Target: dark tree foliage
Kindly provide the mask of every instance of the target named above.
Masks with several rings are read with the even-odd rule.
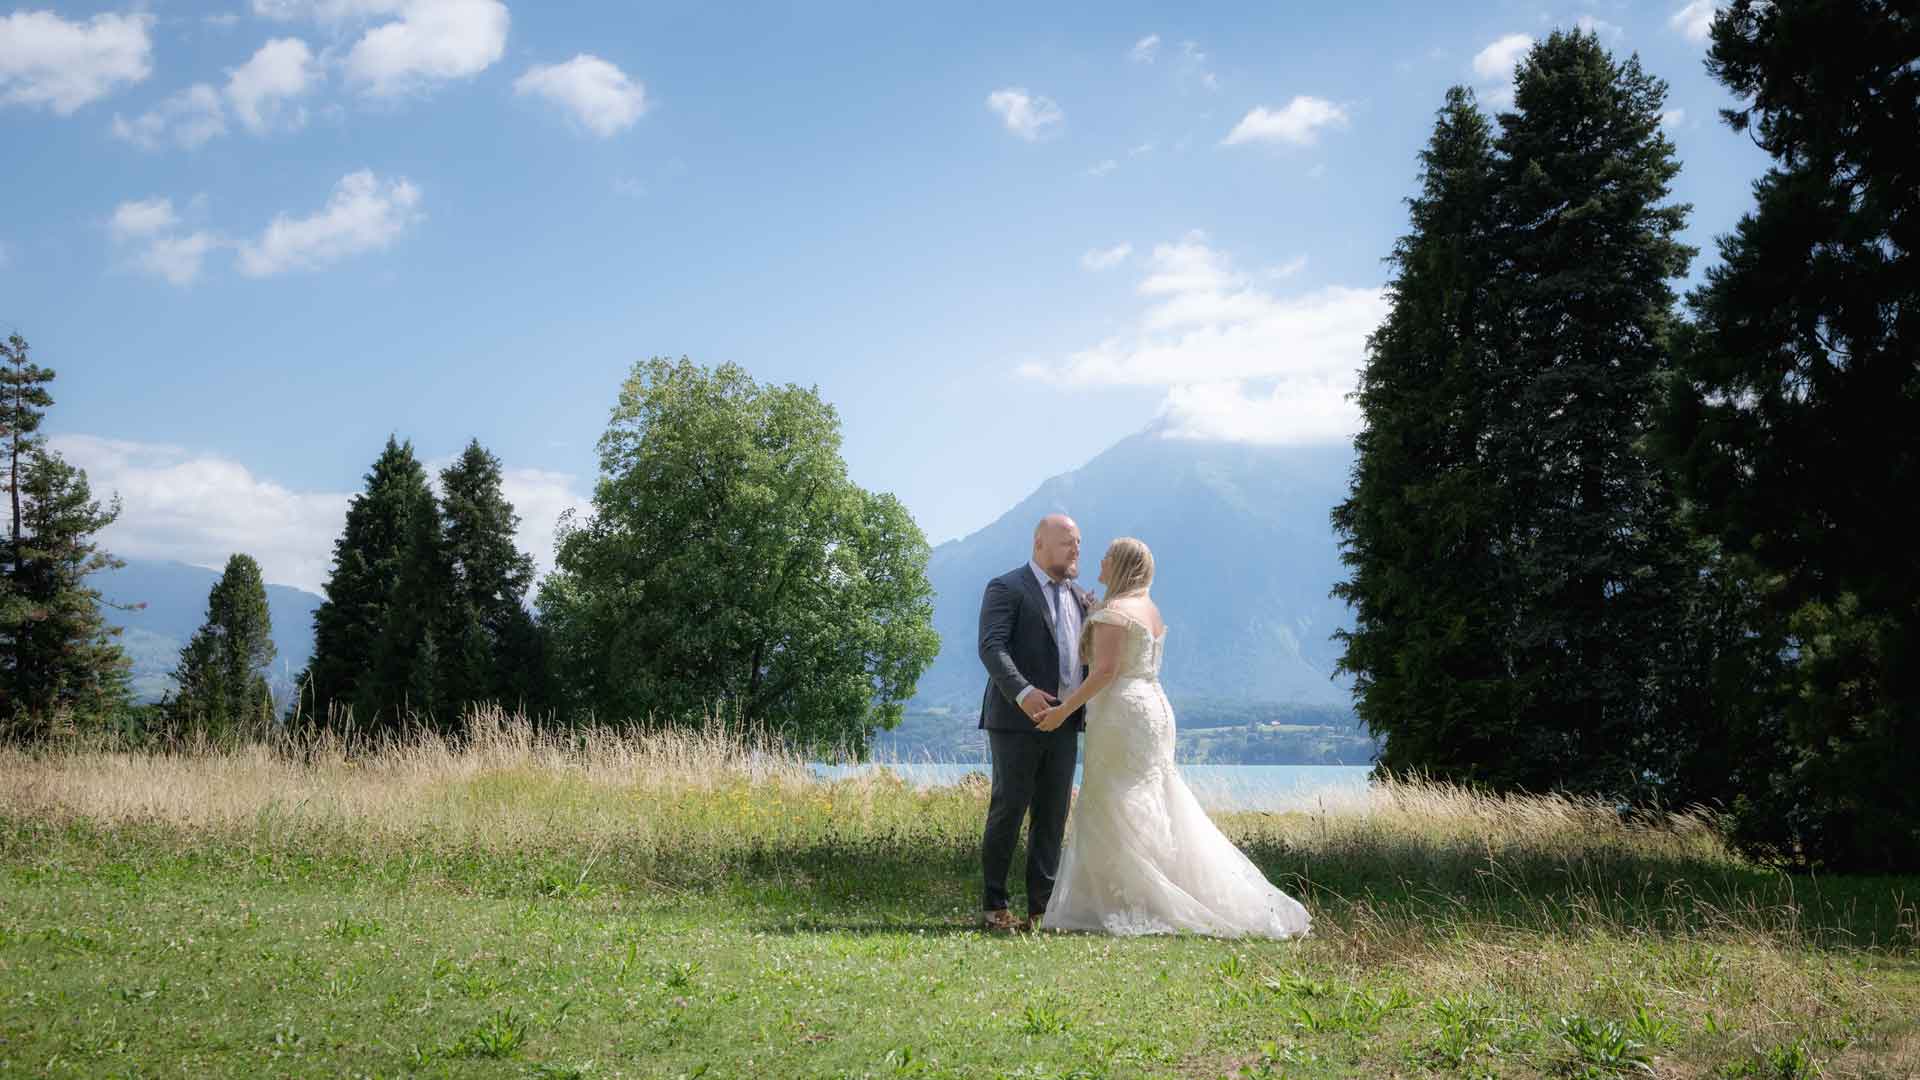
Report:
[[[533,575],[532,560],[515,547],[516,514],[503,493],[500,461],[475,441],[441,475],[442,497],[436,498],[410,445],[391,438],[367,478],[367,489],[350,507],[324,602],[315,614],[316,648],[296,710],[301,717],[337,724],[350,708],[356,729],[369,733],[421,728],[457,731],[464,711],[477,704],[493,703],[538,716],[550,703],[543,636],[524,603]]]
[[[354,696],[356,714],[451,731],[460,719],[460,700],[445,677],[444,665],[454,630],[451,617],[452,577],[444,528],[433,493],[425,486],[423,469],[419,488],[409,488],[402,518],[401,548],[395,573],[390,582],[386,612],[376,637],[372,664]]]
[[[449,590],[447,597],[448,633],[441,656],[446,700],[498,703],[506,708],[536,714],[548,705],[544,656],[539,631],[526,605],[526,595],[534,579],[533,559],[515,546],[519,518],[503,493],[501,461],[474,440],[441,474],[441,504]]]
[[[1693,251],[1676,241],[1687,207],[1665,202],[1679,166],[1659,126],[1666,84],[1642,71],[1637,58],[1617,63],[1592,34],[1556,32],[1533,48],[1517,70],[1514,110],[1499,117],[1493,202],[1496,269],[1490,302],[1500,309],[1501,341],[1493,353],[1500,404],[1488,427],[1489,458],[1507,486],[1514,530],[1507,558],[1515,580],[1516,604],[1508,632],[1516,702],[1502,782],[1528,788],[1631,793],[1671,766],[1661,740],[1675,722],[1672,689],[1660,677],[1686,632],[1682,599],[1697,579],[1669,481],[1643,449],[1659,379],[1667,366],[1674,279],[1683,274]]]
[[[400,665],[383,659],[382,644],[392,640],[389,627],[403,570],[411,564],[415,582],[430,572],[419,568],[415,550],[419,537],[437,529],[433,496],[411,446],[392,437],[366,477],[366,489],[351,501],[342,534],[335,542],[333,568],[314,618],[315,648],[293,706],[296,716],[322,722],[338,722],[351,710],[355,726],[362,731],[394,730],[407,724],[415,659],[419,649],[409,640]]]
[[[1533,48],[1516,72],[1515,108],[1501,115],[1496,138],[1465,90],[1451,90],[1422,159],[1421,193],[1411,201],[1412,230],[1395,246],[1390,316],[1372,338],[1358,396],[1364,416],[1351,498],[1334,511],[1352,577],[1336,589],[1356,610],[1342,665],[1356,676],[1357,712],[1386,742],[1381,765],[1491,787],[1570,790],[1678,802],[1725,796],[1733,734],[1697,719],[1748,671],[1755,583],[1743,564],[1686,535],[1671,481],[1645,450],[1652,408],[1669,364],[1672,288],[1693,253],[1676,240],[1687,208],[1666,202],[1678,166],[1658,124],[1666,88],[1631,59],[1618,63],[1589,33],[1556,33]]]
[[[202,734],[213,740],[263,737],[275,722],[272,696],[264,673],[275,657],[266,589],[259,565],[250,555],[234,554],[209,594],[206,620],[181,651],[179,664],[173,674],[179,692],[167,705],[167,727],[176,737]]]
[[[1351,496],[1332,512],[1351,577],[1333,590],[1354,609],[1354,629],[1344,633],[1343,669],[1356,676],[1356,711],[1374,735],[1386,738],[1378,765],[1389,772],[1419,771],[1462,781],[1490,780],[1507,756],[1513,707],[1506,631],[1512,586],[1505,557],[1506,509],[1502,479],[1491,467],[1485,450],[1491,405],[1500,395],[1490,354],[1496,335],[1487,298],[1492,260],[1488,229],[1494,164],[1489,123],[1465,88],[1450,89],[1421,160],[1421,193],[1409,201],[1412,230],[1394,246],[1389,318],[1371,337],[1357,395],[1365,423],[1358,437]]]
[[[1775,163],[1754,188],[1756,206],[1719,245],[1721,261],[1688,301],[1696,325],[1681,347],[1660,440],[1704,533],[1760,568],[1784,671],[1773,686],[1757,678],[1752,709],[1768,715],[1761,730],[1786,750],[1777,767],[1747,789],[1736,817],[1749,848],[1788,861],[1836,868],[1887,869],[1920,867],[1920,786],[1912,783],[1920,742],[1920,564],[1914,555],[1908,509],[1920,488],[1920,302],[1920,18],[1909,3],[1736,0],[1716,17],[1708,68],[1744,105],[1721,115],[1773,157]]]
[[[927,542],[897,498],[865,491],[847,480],[837,417],[812,389],[760,386],[735,365],[712,369],[655,359],[635,366],[600,444],[601,468],[591,521],[563,526],[556,571],[541,584],[540,609],[552,641],[557,686],[572,713],[612,723],[698,724],[715,715],[813,747],[862,748],[874,727],[892,727],[939,644],[932,627]]]
[[[31,362],[28,344],[17,334],[0,346],[0,427],[12,519],[0,574],[0,737],[27,740],[105,720],[127,706],[129,662],[117,641],[120,630],[105,623],[100,593],[87,584],[88,574],[124,565],[98,546],[95,537],[119,516],[118,498],[104,508],[93,496],[85,472],[66,463],[36,432],[53,400],[46,387],[56,374]]]

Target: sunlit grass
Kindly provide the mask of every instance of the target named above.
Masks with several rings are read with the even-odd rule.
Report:
[[[1625,821],[1608,805],[1554,797],[1494,798],[1436,784],[1394,783],[1290,813],[1224,813],[1218,820],[1271,877],[1314,910],[1315,936],[1291,943],[1043,935],[1009,942],[974,931],[983,784],[917,789],[881,773],[822,783],[795,754],[723,731],[542,733],[497,712],[473,717],[460,738],[347,749],[336,740],[146,757],[99,746],[0,752],[0,1074],[681,1076],[1113,1076],[1445,1075],[1920,1076],[1917,879],[1792,879],[1743,863],[1698,813]]]

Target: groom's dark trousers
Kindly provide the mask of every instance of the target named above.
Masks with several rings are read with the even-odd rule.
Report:
[[[1023,820],[1031,816],[1026,873],[1029,915],[1044,914],[1058,871],[1084,709],[1053,732],[1041,732],[1016,701],[1028,686],[1058,698],[1060,661],[1045,596],[1028,565],[989,581],[979,614],[979,654],[989,676],[979,724],[987,733],[992,761],[992,790],[982,844],[983,908],[990,911],[1009,907],[1007,880]],[[1072,594],[1083,619],[1091,597],[1075,587]]]

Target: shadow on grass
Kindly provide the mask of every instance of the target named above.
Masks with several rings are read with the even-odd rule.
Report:
[[[1508,850],[1491,857],[1484,848],[1417,841],[1374,841],[1321,852],[1256,839],[1241,847],[1274,883],[1305,902],[1319,920],[1346,925],[1369,920],[1440,938],[1470,926],[1574,937],[1596,932],[1685,936],[1719,932],[1785,938],[1817,948],[1911,953],[1920,929],[1920,878],[1792,876],[1730,861],[1635,854],[1629,846],[1600,851]],[[837,927],[859,924],[862,911],[886,910],[902,918],[976,908],[980,891],[977,847],[967,841],[922,836],[852,845],[828,842],[793,848],[751,850],[734,864],[728,887],[802,923],[808,916]],[[1025,906],[1021,877],[1025,854],[1016,853],[1012,885],[1016,910]]]
[[[493,898],[565,903],[615,895],[720,905],[770,930],[887,934],[969,932],[979,900],[978,840],[951,827],[872,832],[799,841],[735,840],[662,848],[641,837],[603,839],[592,849],[550,842],[512,847],[306,832],[297,836],[250,834],[216,840],[163,825],[97,826],[0,817],[0,874],[22,884],[43,876],[80,877],[101,887],[134,889],[170,876],[237,887],[272,884],[344,891],[438,889]],[[1891,960],[1911,955],[1920,937],[1920,877],[1791,877],[1727,859],[1672,854],[1682,845],[1636,844],[1629,838],[1583,845],[1491,848],[1468,839],[1362,836],[1301,845],[1267,834],[1241,840],[1243,850],[1279,886],[1303,901],[1323,927],[1386,927],[1398,935],[1441,939],[1473,929],[1578,937],[1597,932],[1683,937],[1703,934],[1760,935],[1825,949],[1873,951]],[[1013,859],[1014,907],[1023,910],[1022,852]]]

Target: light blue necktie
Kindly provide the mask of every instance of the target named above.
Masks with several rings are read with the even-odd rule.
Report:
[[[1053,631],[1058,653],[1058,693],[1063,697],[1067,695],[1072,679],[1071,651],[1072,644],[1064,618],[1064,609],[1060,601],[1062,589],[1059,581],[1049,581],[1049,587],[1054,618]]]

